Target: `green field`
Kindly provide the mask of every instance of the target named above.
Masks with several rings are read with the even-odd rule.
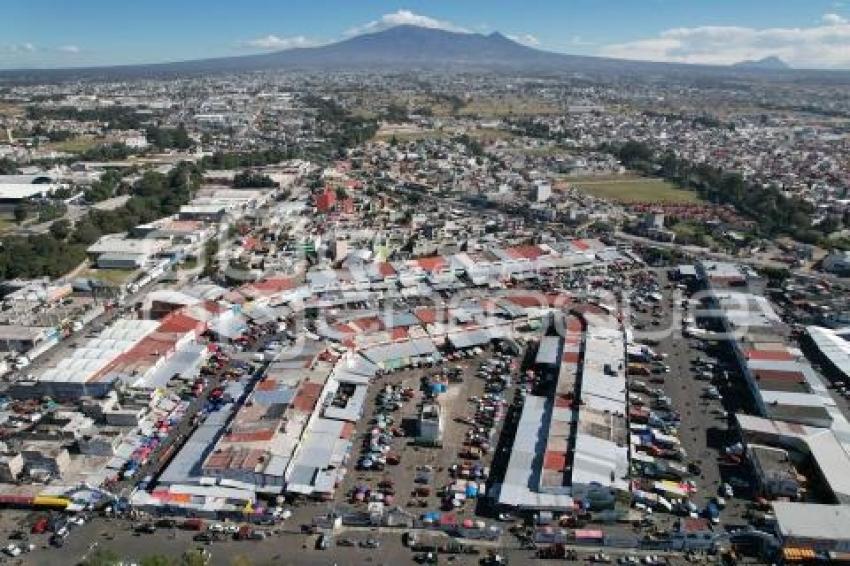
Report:
[[[664,204],[692,204],[702,202],[696,192],[678,188],[674,185],[661,179],[633,177],[616,177],[608,176],[596,178],[592,177],[587,178],[563,179],[569,184],[593,196],[622,203],[650,202]]]
[[[390,141],[394,136],[398,142],[403,143],[414,141],[434,139],[445,139],[457,134],[453,131],[428,129],[430,130],[406,131],[395,131],[391,128],[386,128],[378,131],[374,139],[380,141]],[[470,138],[476,139],[483,143],[488,143],[496,140],[513,138],[513,133],[507,131],[490,128],[472,128],[465,132]]]
[[[64,141],[50,143],[49,147],[54,150],[69,153],[81,153],[96,146],[98,142],[96,139],[90,136],[78,136]]]

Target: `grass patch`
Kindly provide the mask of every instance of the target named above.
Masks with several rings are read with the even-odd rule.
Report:
[[[569,184],[590,195],[605,199],[623,203],[630,203],[647,202],[663,204],[694,204],[702,201],[696,192],[679,188],[665,180],[654,178],[628,177],[604,178],[591,177],[585,179],[577,178],[565,179]]]
[[[517,97],[491,97],[471,100],[459,110],[459,115],[473,115],[487,117],[534,116],[559,114],[564,111],[555,103],[538,99]]]
[[[375,140],[388,142],[394,137],[400,143],[404,143],[423,140],[444,139],[465,134],[484,143],[488,143],[497,140],[514,138],[514,133],[494,128],[475,128],[463,132],[452,129],[441,130],[425,129],[420,130],[400,129],[397,130],[391,127],[379,130],[375,136]]]
[[[115,286],[119,286],[125,283],[135,274],[135,270],[104,269],[88,268],[80,273],[79,277],[93,279],[101,281],[109,285]]]
[[[82,153],[96,146],[98,142],[93,136],[78,136],[77,137],[59,142],[54,142],[48,145],[52,150],[68,153]]]

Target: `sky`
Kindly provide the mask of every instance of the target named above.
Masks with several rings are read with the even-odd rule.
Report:
[[[520,42],[540,49],[575,54],[720,65],[776,55],[794,67],[806,68],[850,69],[850,0],[414,0],[403,2],[380,0],[168,0],[3,0],[0,21],[0,68],[69,67],[162,62],[235,55],[319,45],[405,23],[478,34],[499,31]]]

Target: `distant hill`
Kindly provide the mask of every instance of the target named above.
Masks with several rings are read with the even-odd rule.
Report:
[[[403,25],[321,46],[238,56],[154,64],[62,69],[27,69],[0,71],[0,82],[37,82],[85,79],[121,79],[277,70],[298,71],[342,71],[363,70],[401,72],[428,69],[446,71],[501,71],[534,75],[580,75],[588,77],[616,76],[641,80],[655,80],[660,78],[719,79],[758,73],[760,77],[781,80],[797,78],[844,84],[850,83],[850,72],[788,70],[786,65],[766,67],[772,57],[759,62],[748,62],[733,66],[709,66],[624,60],[550,52],[522,45],[497,32],[485,35]]]
[[[769,56],[756,60],[747,60],[736,63],[731,66],[743,69],[785,70],[792,69],[787,63],[777,56]]]

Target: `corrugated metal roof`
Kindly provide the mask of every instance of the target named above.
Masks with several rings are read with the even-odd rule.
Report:
[[[557,336],[546,336],[541,339],[537,354],[535,361],[536,365],[547,365],[554,366],[558,364],[558,356],[561,339]]]
[[[821,541],[844,544],[850,539],[850,506],[840,505],[831,505],[808,503],[775,501],[772,505],[781,535],[787,539]]]

